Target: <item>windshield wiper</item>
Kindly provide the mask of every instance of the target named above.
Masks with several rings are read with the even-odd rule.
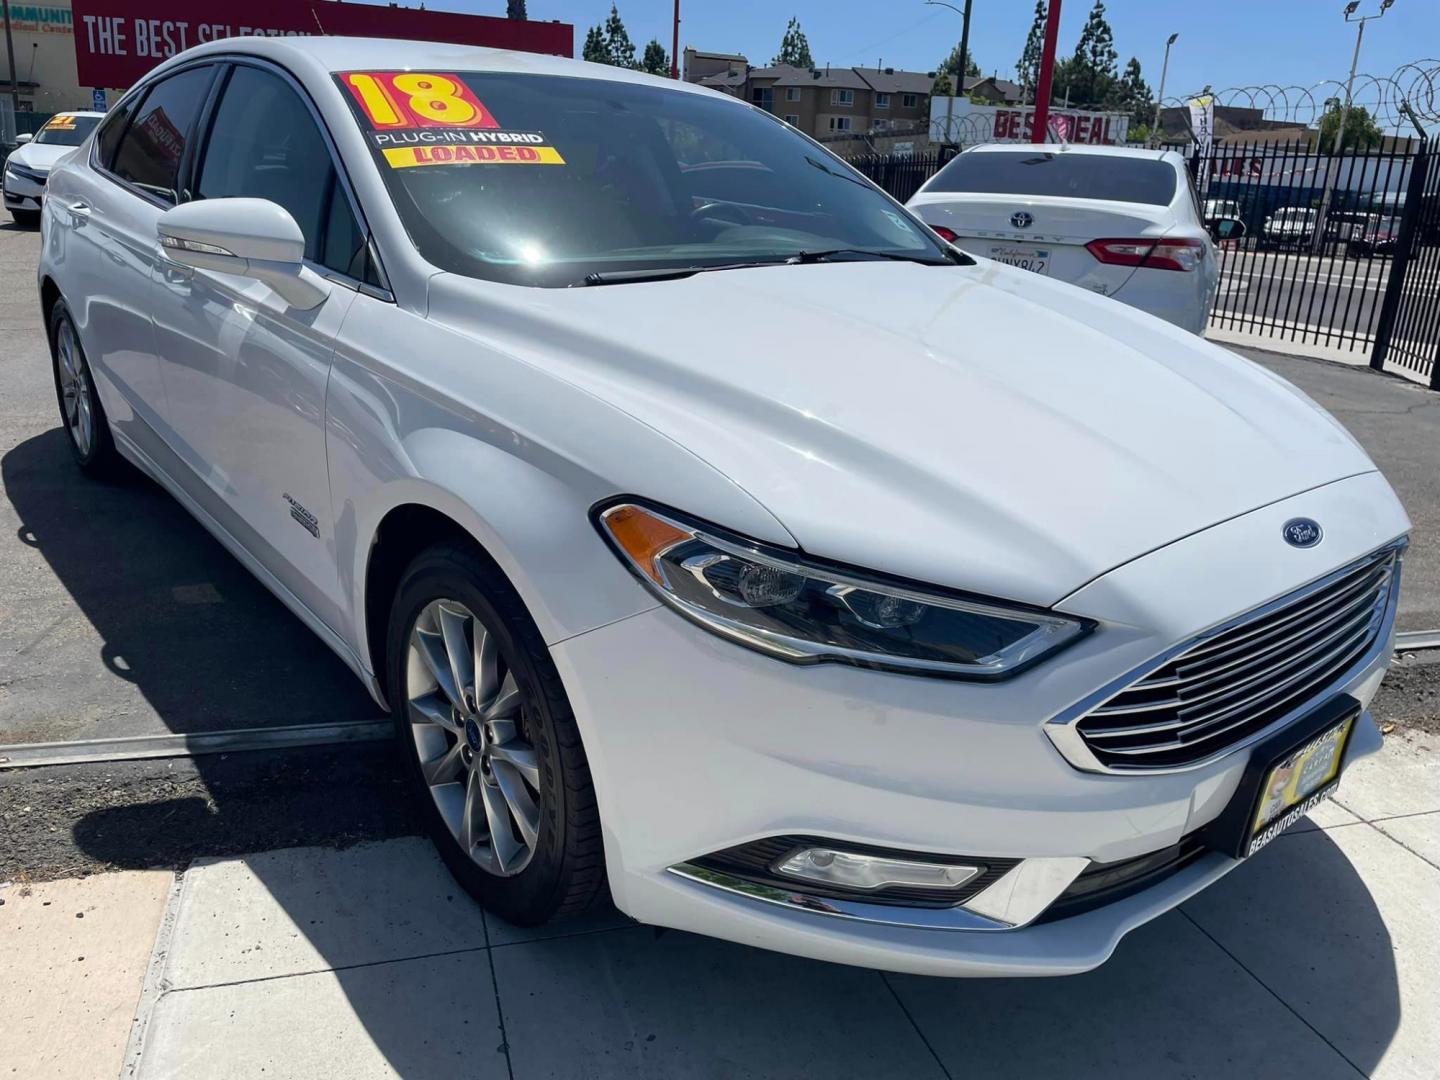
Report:
[[[788,260],[778,258],[713,265],[694,265],[681,267],[640,269],[590,273],[575,285],[595,286],[678,279],[701,273],[758,267],[784,265]]]
[[[894,261],[903,261],[936,266],[953,264],[949,258],[930,258],[862,248],[836,248],[823,250],[799,251],[785,261],[793,265],[826,262],[838,256],[852,255]]]

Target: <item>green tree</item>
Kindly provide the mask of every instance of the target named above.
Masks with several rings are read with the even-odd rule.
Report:
[[[645,47],[641,62],[641,69],[650,74],[660,76],[668,76],[670,72],[670,62],[667,52],[657,39],[653,39]]]
[[[784,64],[807,69],[813,69],[815,65],[807,39],[799,24],[798,18],[791,17],[783,37],[779,54],[771,61],[772,65]]]
[[[1148,126],[1153,122],[1155,101],[1151,89],[1143,77],[1138,58],[1131,57],[1120,80],[1114,84],[1108,105],[1118,111],[1130,113],[1132,127]]]
[[[1096,0],[1078,41],[1067,74],[1067,85],[1072,106],[1091,107],[1103,105],[1110,96],[1118,74],[1116,66],[1118,57],[1113,42],[1113,32],[1106,19],[1104,0]]]
[[[960,46],[958,41],[951,52],[940,65],[938,71],[954,79],[956,85],[963,86],[963,82],[958,78],[960,63]],[[974,58],[973,53],[967,50],[964,76],[968,78],[980,78],[982,73]]]
[[[1036,0],[1034,17],[1020,58],[1017,64],[1017,78],[1023,86],[1032,87],[1037,83],[1039,66],[1042,57],[1047,10],[1045,0]]]
[[[600,26],[596,26],[589,29],[582,49],[582,59],[589,62],[602,63],[609,63],[609,54],[606,46],[604,34]]]
[[[1384,137],[1383,131],[1366,108],[1352,104],[1346,120],[1341,145],[1342,150],[1364,150],[1380,145]],[[1328,109],[1322,117],[1320,127],[1320,148],[1328,152],[1334,149],[1336,133],[1340,123],[1341,104],[1337,103]]]
[[[949,74],[942,71],[935,74],[932,83],[931,95],[935,97],[946,97],[954,95],[954,87]]]
[[[523,20],[527,20],[526,4],[526,0],[507,0],[507,17],[511,19]]]
[[[636,59],[636,51],[616,7],[613,3],[611,12],[603,26],[592,27],[588,32],[582,51],[582,59],[637,71],[642,66]]]

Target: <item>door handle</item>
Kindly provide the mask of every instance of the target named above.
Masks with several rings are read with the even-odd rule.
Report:
[[[92,208],[82,200],[74,203],[63,204],[66,213],[70,216],[72,225],[76,227],[83,226],[90,216]]]

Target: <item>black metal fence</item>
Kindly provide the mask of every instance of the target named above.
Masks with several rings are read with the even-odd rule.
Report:
[[[1440,389],[1440,138],[1435,138],[1417,154],[1409,176],[1394,245],[1391,274],[1382,304],[1371,363],[1378,369],[1388,363],[1415,372],[1427,379],[1431,389]]]
[[[1422,261],[1397,257],[1397,252],[1433,249],[1440,237],[1422,227],[1429,220],[1423,191],[1435,157],[1404,142],[1392,148],[1337,155],[1302,143],[1222,143],[1207,156],[1190,161],[1205,218],[1237,217],[1247,225],[1245,239],[1220,245],[1220,282],[1210,320],[1210,327],[1368,357],[1377,368],[1399,360],[1392,354],[1394,343],[1421,344],[1392,332],[1402,326],[1434,343],[1440,336],[1440,326],[1432,319],[1427,331],[1421,309],[1416,304],[1400,305],[1398,299],[1408,295],[1407,274]],[[1408,366],[1428,378],[1431,365],[1417,356]],[[1383,317],[1392,287],[1397,298],[1388,325]]]
[[[871,154],[849,157],[847,162],[901,202],[908,201],[925,181],[959,152],[955,148],[942,146],[920,153],[903,155],[889,154]]]
[[[1212,330],[1297,344],[1314,353],[1369,361],[1374,368],[1404,369],[1440,390],[1440,137],[1425,145],[1407,139],[1382,149],[1340,154],[1317,149],[1309,141],[1220,143],[1206,156],[1192,155],[1189,161],[1204,219],[1236,217],[1247,226],[1244,239],[1219,244],[1220,279],[1209,323]],[[910,156],[865,155],[848,159],[852,165],[903,202],[958,151],[940,147]]]

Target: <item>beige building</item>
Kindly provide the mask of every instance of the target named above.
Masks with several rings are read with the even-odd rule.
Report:
[[[871,68],[806,69],[787,65],[752,68],[740,57],[731,57],[725,70],[691,80],[741,98],[782,118],[805,133],[827,141],[900,132],[923,132],[927,124],[929,95],[934,76],[925,73]]]
[[[20,110],[50,113],[66,109],[88,109],[92,107],[92,89],[78,84],[70,0],[41,0],[35,3],[16,0],[9,4]],[[4,50],[0,44],[0,96],[8,101],[11,85],[11,74]]]

